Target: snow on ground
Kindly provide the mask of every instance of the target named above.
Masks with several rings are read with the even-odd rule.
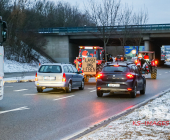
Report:
[[[22,77],[16,77],[4,78],[4,81],[8,81],[19,80],[34,80],[35,78],[35,76],[24,76]]]
[[[110,123],[105,127],[92,133],[79,139],[83,140],[122,140],[126,139],[131,140],[170,140],[170,92],[162,96],[137,109],[136,109],[131,113],[116,120]]]
[[[4,70],[5,74],[7,72],[24,72],[33,71],[37,71],[39,67],[39,64],[34,62],[32,63],[20,63],[18,62],[13,60],[9,60],[5,59],[4,62]],[[40,63],[47,63],[51,62],[49,60],[42,56],[41,55],[39,59]]]

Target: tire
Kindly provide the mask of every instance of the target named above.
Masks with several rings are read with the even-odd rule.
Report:
[[[84,90],[84,81],[82,79],[81,86],[80,88],[79,86],[79,90]]]
[[[66,87],[65,92],[67,93],[71,93],[72,87],[72,85],[70,81],[68,84],[68,87]]]
[[[137,90],[137,86],[135,84],[134,90],[130,93],[131,97],[132,98],[136,98]]]
[[[145,94],[146,88],[146,84],[143,85],[143,90],[140,90],[140,94],[143,95]]]
[[[102,97],[103,96],[103,92],[98,90],[97,91],[97,95],[98,97]]]
[[[41,87],[37,87],[37,91],[38,93],[43,92],[43,89]]]
[[[151,75],[151,79],[156,79],[157,77],[157,69],[155,67],[153,71],[152,69]]]

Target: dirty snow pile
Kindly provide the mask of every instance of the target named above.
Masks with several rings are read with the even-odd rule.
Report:
[[[91,133],[91,134],[85,136],[80,138],[82,140],[116,140],[121,139],[121,140],[125,139],[132,140],[169,140],[170,138],[170,92],[154,100],[139,108],[134,110],[133,112],[114,121],[110,123],[105,127],[101,128],[101,129]]]
[[[29,63],[22,63],[12,60],[7,60],[5,57],[4,64],[4,70],[5,74],[7,72],[23,72],[36,71],[38,70],[39,64],[35,62]],[[44,57],[39,54],[40,55],[39,60],[40,63],[48,63],[51,61],[49,60],[48,59]]]

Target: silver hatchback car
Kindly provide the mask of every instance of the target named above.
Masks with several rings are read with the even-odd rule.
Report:
[[[81,90],[85,89],[84,88],[84,76],[71,64],[53,63],[49,63],[41,65],[35,76],[35,86],[37,87],[37,91],[39,92],[43,92],[43,90],[47,88],[51,88],[64,89],[67,93],[71,92],[72,88],[78,87]]]

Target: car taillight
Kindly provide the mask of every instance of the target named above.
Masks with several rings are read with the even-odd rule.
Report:
[[[121,57],[121,61],[123,61],[123,57]]]
[[[127,88],[128,91],[132,91],[132,88]]]
[[[102,74],[98,74],[97,77],[99,79],[104,75]]]
[[[38,81],[37,72],[35,76],[35,81]]]
[[[65,82],[66,82],[66,77],[65,73],[63,73],[63,77],[62,81]]]
[[[97,90],[100,90],[101,88],[102,87],[98,87]]]
[[[148,68],[148,66],[145,67]]]
[[[119,65],[114,65],[114,67],[119,67]]]
[[[127,74],[126,77],[129,79],[133,79],[134,77],[135,76],[131,74]]]

